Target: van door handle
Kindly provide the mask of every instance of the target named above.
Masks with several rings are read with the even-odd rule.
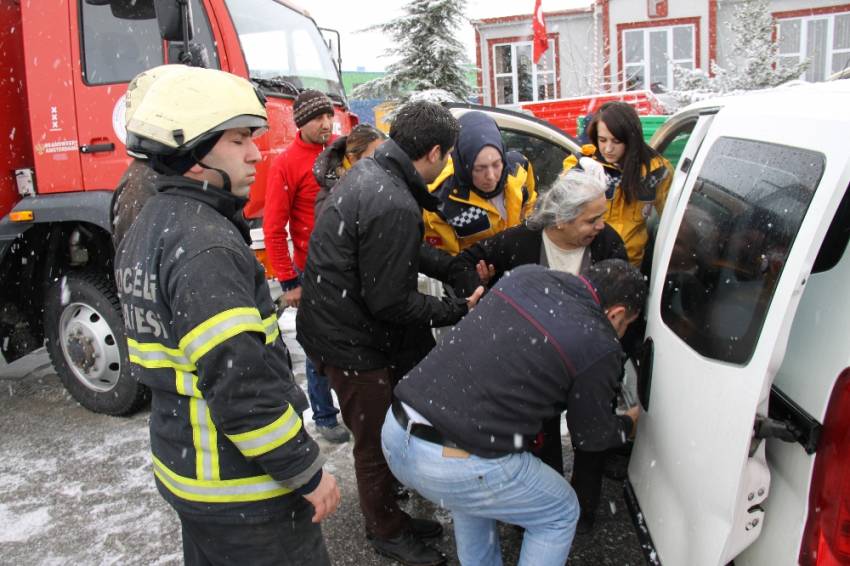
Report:
[[[107,152],[114,151],[115,147],[115,143],[108,142],[106,143],[101,143],[85,145],[80,146],[80,152],[84,154],[88,154],[102,152]]]

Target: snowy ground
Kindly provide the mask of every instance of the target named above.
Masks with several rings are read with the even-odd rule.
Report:
[[[178,520],[156,491],[150,465],[146,410],[127,419],[93,414],[76,404],[64,391],[43,350],[0,370],[0,565],[174,565],[182,563]],[[387,565],[393,563],[374,554],[363,536],[354,480],[351,442],[337,447],[318,439],[328,457],[327,467],[338,479],[343,497],[339,511],[322,525],[334,565]],[[569,563],[574,566],[643,564],[618,482],[606,480],[604,490],[606,500],[593,535],[576,538]],[[292,352],[297,374],[303,381],[303,353],[294,341],[294,311],[287,311],[281,322]],[[421,516],[434,515],[449,527],[449,515],[415,496],[403,505],[411,514]],[[502,544],[506,565],[515,563],[521,539],[519,532],[510,527],[502,528]],[[450,527],[436,545],[451,557],[456,556]],[[312,420],[305,414],[308,430],[312,430]]]

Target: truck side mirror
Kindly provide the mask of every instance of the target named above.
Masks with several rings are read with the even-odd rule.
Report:
[[[153,0],[155,9],[155,14],[158,21],[161,37],[167,41],[181,41],[187,44],[192,38],[192,30],[190,10],[188,0]],[[188,53],[188,45],[186,50]]]

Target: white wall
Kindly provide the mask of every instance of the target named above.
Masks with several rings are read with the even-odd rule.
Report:
[[[560,97],[567,97],[591,93],[594,89],[594,57],[600,57],[601,49],[602,31],[598,28],[598,45],[593,46],[594,37],[593,20],[591,13],[556,17],[548,17],[546,23],[548,34],[558,33],[558,76],[560,83]],[[479,46],[481,53],[482,91],[485,104],[495,104],[491,89],[491,67],[492,51],[488,44],[488,40],[503,38],[531,37],[531,19],[523,21],[498,24],[479,24]]]

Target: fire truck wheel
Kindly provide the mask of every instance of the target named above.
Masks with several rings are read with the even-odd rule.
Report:
[[[83,406],[92,411],[112,415],[129,415],[144,406],[150,398],[150,390],[131,375],[126,339],[119,301],[111,281],[104,275],[92,272],[69,272],[51,286],[45,298],[44,319],[46,346],[56,371],[68,392]]]

